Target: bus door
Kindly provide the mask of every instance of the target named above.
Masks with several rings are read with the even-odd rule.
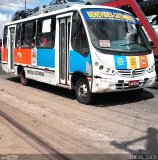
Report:
[[[15,26],[9,26],[8,31],[9,35],[8,33],[9,38],[8,45],[8,66],[9,72],[14,72],[14,55],[15,41]]]
[[[61,84],[68,85],[70,84],[68,70],[69,72],[69,52],[70,36],[71,16],[67,16],[69,17],[60,18],[59,21],[59,83]]]

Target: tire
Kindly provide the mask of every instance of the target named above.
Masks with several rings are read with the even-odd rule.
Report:
[[[75,89],[78,102],[82,103],[83,104],[90,104],[92,102],[93,98],[93,96],[90,90],[88,82],[85,78],[81,78],[77,81]]]
[[[22,85],[26,86],[28,83],[28,79],[26,78],[24,69],[23,68],[20,72],[20,81]]]
[[[23,16],[20,14],[18,19],[23,19]]]

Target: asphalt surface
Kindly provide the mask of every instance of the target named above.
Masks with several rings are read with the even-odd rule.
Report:
[[[4,73],[0,68],[0,154],[17,154],[20,159],[24,158],[27,155],[36,159],[105,159],[109,160],[118,159],[122,160],[127,159],[134,159],[133,155],[137,154],[140,159],[158,159],[158,83],[156,83],[154,87],[145,89],[142,95],[136,98],[136,95],[125,93],[110,93],[97,95],[93,105],[83,105],[77,102],[75,92],[42,83],[33,81],[27,86],[22,86],[20,83],[19,78],[13,75]]]

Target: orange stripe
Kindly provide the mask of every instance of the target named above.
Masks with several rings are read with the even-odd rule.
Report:
[[[8,48],[3,48],[2,51],[2,61],[6,61],[7,63],[8,59]]]
[[[32,49],[15,49],[14,52],[14,62],[16,63],[25,64],[29,64],[30,66],[31,62],[31,57]]]
[[[140,69],[141,68],[147,68],[148,66],[148,62],[147,55],[143,55],[145,56],[139,56]]]

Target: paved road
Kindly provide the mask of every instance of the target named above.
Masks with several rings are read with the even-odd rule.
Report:
[[[135,95],[120,93],[98,95],[93,105],[83,105],[77,102],[74,92],[38,82],[31,82],[29,86],[22,86],[20,83],[18,78],[10,74],[6,74],[0,70],[0,154],[46,154],[46,159],[52,159],[49,154],[53,154],[53,159],[121,159],[119,160],[129,159],[129,156],[134,153],[147,153],[158,154],[158,83],[152,88],[145,89],[144,93],[139,97],[135,97]],[[118,154],[127,154],[125,155],[116,155]]]

